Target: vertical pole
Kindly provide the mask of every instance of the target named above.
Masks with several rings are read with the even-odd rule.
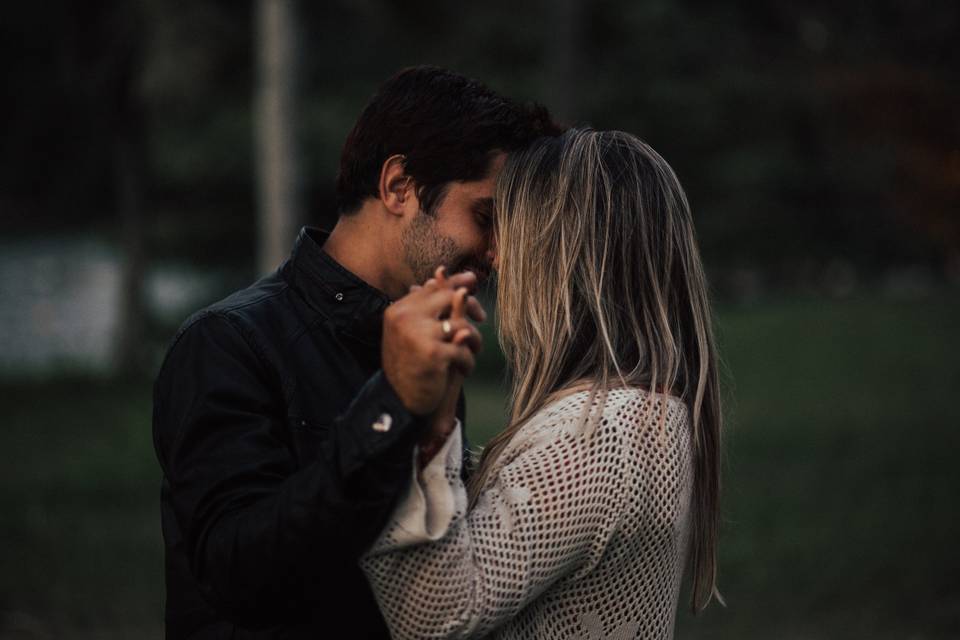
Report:
[[[294,0],[257,0],[255,17],[257,56],[257,71],[255,107],[255,148],[258,196],[257,271],[261,276],[277,268],[289,252],[301,220],[299,201],[299,171],[296,144],[296,33]]]

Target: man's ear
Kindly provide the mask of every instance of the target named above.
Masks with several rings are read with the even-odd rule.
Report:
[[[405,156],[397,154],[386,159],[382,166],[378,187],[380,199],[389,212],[396,215],[402,215],[406,212],[408,205],[408,199],[416,197],[414,191],[414,183],[411,177],[405,173]]]

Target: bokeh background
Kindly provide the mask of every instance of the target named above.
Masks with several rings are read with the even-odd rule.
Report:
[[[163,575],[158,503],[159,475],[150,435],[151,385],[166,343],[185,316],[278,266],[301,224],[333,225],[333,182],[342,140],[377,84],[404,65],[432,63],[460,70],[515,98],[544,102],[566,121],[637,133],[670,160],[689,192],[713,292],[724,371],[727,425],[720,585],[728,603],[697,617],[680,614],[678,638],[960,638],[960,521],[958,513],[960,426],[960,5],[955,0],[793,1],[587,0],[452,2],[365,0],[296,3],[291,0],[106,0],[98,2],[6,2],[0,22],[0,53],[6,97],[0,103],[0,636],[6,638],[159,638],[162,634]],[[504,377],[493,326],[485,326],[487,350],[469,388],[470,434],[480,444],[503,425]]]

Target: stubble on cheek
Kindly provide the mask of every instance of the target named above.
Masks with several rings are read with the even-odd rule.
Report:
[[[435,219],[430,215],[420,212],[411,222],[402,235],[402,244],[404,252],[404,258],[417,283],[422,283],[432,277],[437,266],[444,265],[452,272],[458,267],[458,248],[455,242],[450,238],[439,234]]]

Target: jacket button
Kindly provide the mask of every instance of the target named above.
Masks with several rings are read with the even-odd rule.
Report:
[[[392,418],[388,413],[384,413],[379,416],[377,421],[372,424],[373,430],[379,432],[384,433],[389,431],[392,425]]]
[[[335,299],[338,301],[342,301],[344,296],[343,295],[341,292],[339,292],[335,294]]]

